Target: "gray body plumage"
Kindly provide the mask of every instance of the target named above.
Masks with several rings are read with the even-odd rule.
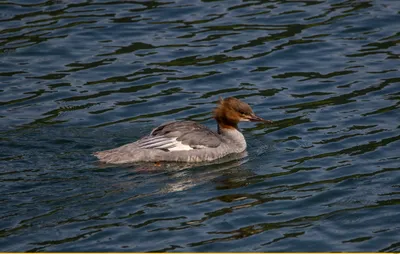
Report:
[[[149,135],[144,137],[133,143],[127,144],[120,147],[109,150],[98,152],[94,154],[101,162],[117,164],[138,162],[142,161],[153,162],[163,161],[180,162],[197,162],[210,161],[221,158],[229,154],[243,152],[246,148],[246,142],[242,133],[238,130],[234,128],[219,130],[219,133],[214,132],[202,125],[192,121],[179,121],[164,124],[154,129]]]

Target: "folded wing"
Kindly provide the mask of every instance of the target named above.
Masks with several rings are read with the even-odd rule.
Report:
[[[159,149],[167,151],[180,151],[209,148],[216,148],[221,144],[221,140],[218,135],[202,125],[192,121],[178,121],[164,124],[156,128],[147,136],[137,141],[137,145],[143,149]]]

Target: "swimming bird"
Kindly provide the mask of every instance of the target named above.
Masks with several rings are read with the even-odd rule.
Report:
[[[238,128],[238,123],[244,121],[272,123],[272,121],[263,119],[255,115],[248,104],[233,97],[222,99],[221,97],[217,106],[213,113],[213,116],[217,123],[217,132],[212,131],[205,126],[193,121],[176,121],[163,124],[152,130],[150,134],[134,142],[110,150],[100,151],[93,154],[103,163],[119,164],[139,162],[159,162],[163,161],[174,162],[201,162],[212,161],[228,155],[243,152],[247,146],[245,138]]]

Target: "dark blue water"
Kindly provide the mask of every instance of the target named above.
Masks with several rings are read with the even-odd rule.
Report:
[[[346,251],[400,251],[400,61],[400,1],[343,0],[339,1],[202,1],[2,0],[0,4],[0,239],[0,251]],[[148,164],[132,166],[104,166],[97,164],[91,153],[132,142],[163,122],[179,119],[195,120],[214,128],[210,113],[219,97],[234,96],[248,102],[260,117],[276,121],[274,126],[246,123],[241,126],[249,145],[247,158],[194,166],[167,164],[158,167]]]

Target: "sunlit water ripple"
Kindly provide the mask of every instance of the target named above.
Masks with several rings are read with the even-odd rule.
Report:
[[[1,201],[0,218],[0,251],[343,251],[400,251],[400,146],[400,75],[399,70],[400,44],[399,1],[352,1],[197,1],[5,0],[0,2],[0,127],[1,135],[0,158]],[[276,121],[273,126],[245,123],[242,128],[248,142],[248,157],[222,160],[210,165],[164,164],[160,167],[150,164],[123,166],[106,166],[98,164],[91,153],[134,141],[162,122],[178,119],[196,120],[214,128],[210,113],[219,97],[234,96],[250,103],[259,116]]]

